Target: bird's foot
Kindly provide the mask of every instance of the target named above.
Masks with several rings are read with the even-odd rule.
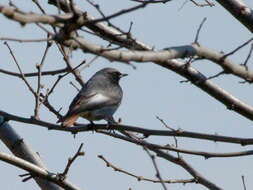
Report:
[[[91,120],[89,125],[88,123],[88,129],[90,129],[94,135],[95,130],[96,131],[95,127],[95,123],[92,121]]]
[[[116,134],[115,125],[119,124],[118,123],[114,121],[115,122],[111,122],[109,121],[106,126],[107,130],[108,128],[109,133],[111,133]]]

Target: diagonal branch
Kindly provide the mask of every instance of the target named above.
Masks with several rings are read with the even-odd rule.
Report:
[[[164,182],[163,181],[162,177],[161,176],[160,171],[156,162],[155,157],[153,154],[151,154],[147,148],[143,146],[144,150],[146,151],[148,155],[151,159],[151,160],[156,172],[156,176],[159,180],[159,182],[160,180],[164,190],[167,190],[167,188]]]
[[[241,0],[217,0],[218,4],[219,3],[228,11],[239,21],[246,27],[247,27],[249,31],[253,32],[253,13],[252,9],[248,6]]]
[[[217,186],[217,185],[213,183],[203,176],[189,164],[184,160],[181,158],[176,157],[170,154],[158,149],[155,147],[147,147],[144,142],[144,141],[140,139],[136,139],[127,137],[120,135],[106,132],[102,131],[99,131],[100,133],[111,136],[117,138],[123,139],[135,144],[146,147],[148,149],[156,153],[156,155],[169,161],[183,168],[198,181],[196,182],[206,187],[211,190],[221,190],[223,189]]]
[[[28,88],[32,93],[36,98],[36,93],[32,87],[26,79],[21,69],[21,68],[18,63],[16,57],[15,57],[13,52],[8,43],[6,42],[3,43],[8,47],[6,48],[8,48],[11,55],[18,69],[21,76],[21,78],[24,82]]]

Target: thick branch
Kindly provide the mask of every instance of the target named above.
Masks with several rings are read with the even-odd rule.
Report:
[[[46,168],[44,164],[38,154],[32,151],[28,144],[13,130],[12,126],[7,123],[9,122],[5,122],[2,116],[0,116],[0,139],[9,149],[14,155],[23,159],[31,163],[36,165],[42,169],[42,170],[46,170]],[[37,182],[41,189],[55,190],[59,190],[63,188],[61,188],[53,183],[50,182],[46,180],[36,177],[34,177],[35,181]]]
[[[241,1],[243,0],[217,0],[217,2],[218,2],[228,11],[239,21],[252,32],[253,32],[253,13],[252,9],[243,2]]]
[[[249,82],[253,82],[253,72],[248,70],[244,66],[237,64],[233,63],[232,61],[227,58],[224,59],[224,54],[215,51],[204,47],[198,44],[195,44],[175,47],[167,48],[166,50],[154,51],[138,51],[140,50],[133,51],[107,50],[106,48],[90,43],[82,38],[80,37],[78,38],[74,38],[74,40],[65,41],[64,44],[70,47],[75,48],[81,48],[83,51],[88,52],[105,57],[106,58],[113,61],[127,62],[131,61],[142,62],[156,62],[161,64],[166,61],[171,59],[184,58],[196,56],[210,60],[222,67],[226,73],[230,73],[235,75]]]
[[[60,180],[57,175],[51,174],[47,171],[31,163],[17,157],[4,153],[0,152],[0,160],[1,160],[17,167],[23,169],[27,171],[33,175],[37,177],[40,177],[44,179],[55,183],[56,184],[57,184],[65,189],[72,190],[81,190],[80,188],[76,187],[70,183],[65,180],[65,181]]]
[[[72,14],[58,15],[50,15],[31,13],[27,13],[23,12],[18,9],[14,7],[8,6],[4,6],[0,4],[0,12],[5,16],[12,20],[14,20],[21,23],[21,24],[34,23],[41,23],[53,25],[57,25],[57,24],[66,22],[70,19],[72,18]]]

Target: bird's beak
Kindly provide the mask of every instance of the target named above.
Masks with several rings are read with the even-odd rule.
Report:
[[[122,73],[121,72],[120,78],[127,76],[128,76],[128,74]]]

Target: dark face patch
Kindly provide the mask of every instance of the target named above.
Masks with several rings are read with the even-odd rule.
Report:
[[[115,70],[112,70],[107,73],[109,78],[113,81],[115,82],[119,82],[119,81],[121,77],[121,73],[120,72]]]

